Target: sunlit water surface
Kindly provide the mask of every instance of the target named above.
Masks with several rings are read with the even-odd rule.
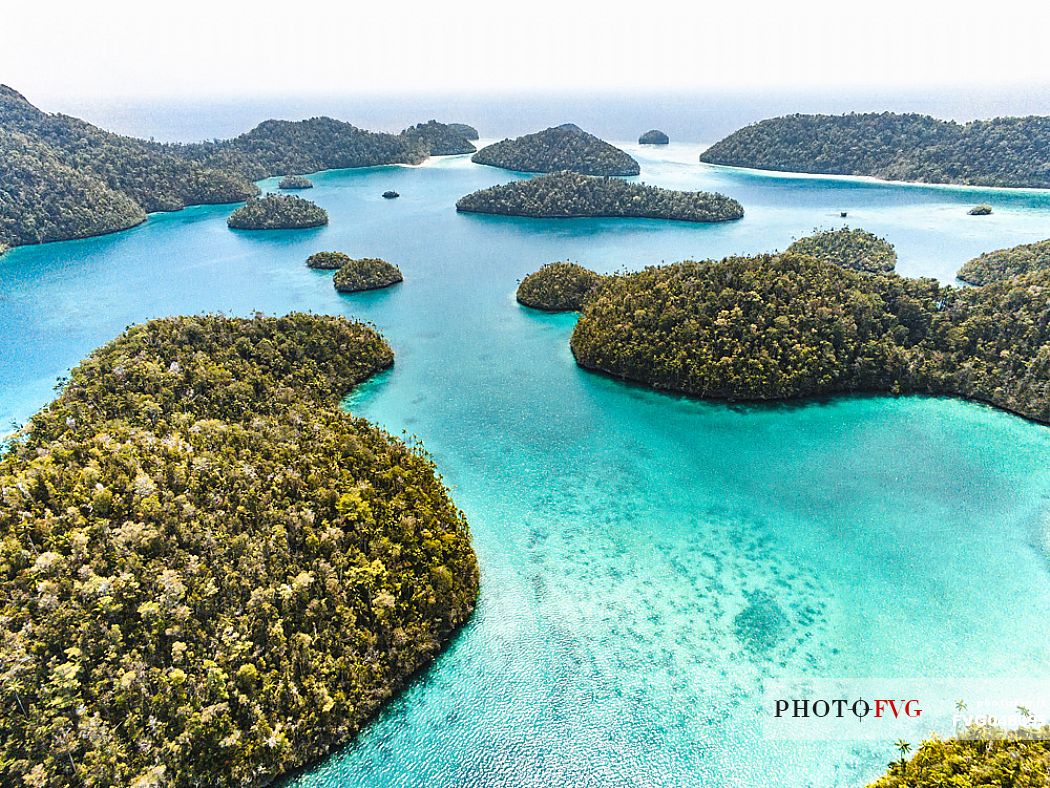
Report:
[[[372,321],[394,345],[397,364],[350,397],[352,411],[423,440],[471,523],[483,572],[477,613],[445,653],[352,744],[294,780],[298,786],[690,785],[694,786],[857,785],[877,776],[893,753],[890,743],[793,744],[763,740],[758,704],[764,679],[782,676],[1050,676],[1050,582],[1046,549],[1050,535],[1050,430],[987,407],[936,398],[843,398],[792,406],[730,407],[656,394],[583,372],[574,365],[567,342],[575,317],[532,313],[514,302],[516,281],[545,262],[568,257],[601,271],[783,248],[796,236],[847,222],[887,236],[899,248],[901,273],[950,279],[973,254],[1050,235],[1050,194],[924,187],[734,171],[697,165],[697,146],[674,145],[657,151],[628,146],[643,162],[643,180],[663,186],[720,190],[742,201],[748,214],[739,222],[710,226],[630,220],[545,221],[458,215],[453,206],[460,195],[516,176],[451,157],[425,165],[320,174],[308,196],[330,211],[331,225],[317,231],[233,233],[224,226],[229,207],[203,207],[153,217],[141,228],[103,238],[15,250],[0,260],[0,414],[6,423],[23,421],[50,398],[54,381],[81,357],[134,322],[178,313],[312,310]],[[403,268],[405,284],[384,291],[340,297],[326,273],[307,270],[303,259],[321,248],[387,258]],[[979,201],[994,205],[993,216],[968,217],[965,210]],[[380,199],[387,188],[402,193],[395,202]]]

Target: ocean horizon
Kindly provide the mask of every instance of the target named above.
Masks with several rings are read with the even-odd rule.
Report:
[[[660,128],[675,141],[710,144],[745,125],[770,117],[794,113],[911,112],[959,122],[1002,116],[1050,114],[1050,85],[1024,87],[923,90],[788,91],[748,90],[693,92],[609,92],[406,93],[262,95],[197,97],[26,96],[43,109],[80,117],[110,131],[166,142],[194,142],[235,136],[270,118],[296,120],[322,115],[331,116],[369,130],[393,132],[432,118],[445,122],[463,122],[476,126],[486,139],[514,136],[570,121],[599,136],[617,141],[634,140],[647,129]]]

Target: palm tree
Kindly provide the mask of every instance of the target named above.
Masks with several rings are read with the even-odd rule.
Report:
[[[967,709],[967,705],[965,701],[961,699],[958,699],[955,704],[957,711],[963,711]]]
[[[905,756],[911,749],[911,744],[901,739],[896,741],[896,747],[900,753],[901,757],[900,761],[902,774],[906,768],[906,763]]]

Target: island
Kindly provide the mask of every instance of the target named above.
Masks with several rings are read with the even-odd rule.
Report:
[[[420,124],[407,128],[400,134],[407,139],[415,140],[433,156],[453,155],[474,153],[477,149],[462,133],[452,126],[439,123],[433,119],[424,124]]]
[[[694,222],[716,222],[740,219],[744,214],[742,206],[735,200],[717,193],[674,191],[623,180],[560,172],[483,189],[461,198],[456,204],[457,211],[466,212],[544,218],[612,217],[664,219]]]
[[[11,87],[0,85],[0,183],[4,184],[0,206],[0,245],[15,246],[94,236],[124,230],[146,221],[148,213],[180,210],[188,205],[240,203],[260,193],[254,181],[294,173],[395,164],[419,164],[442,147],[442,135],[462,140],[460,147],[466,148],[461,132],[433,121],[400,134],[374,133],[333,118],[317,117],[299,121],[267,120],[248,132],[227,140],[188,144],[166,144],[115,134],[68,115],[44,113]]]
[[[471,125],[460,123],[452,123],[447,124],[448,128],[460,136],[469,141],[475,141],[479,140],[479,133],[477,129]]]
[[[1050,188],[1050,116],[1004,117],[961,124],[924,115],[883,112],[839,115],[792,115],[765,120],[734,132],[705,151],[699,158],[703,163],[792,172],[869,176],[890,180],[987,186]]]
[[[611,176],[632,176],[641,173],[637,161],[623,151],[570,123],[513,139],[507,139],[483,148],[472,157],[473,162],[519,172],[544,173],[567,171],[588,175]]]
[[[852,229],[845,227],[834,230],[818,231],[809,236],[798,239],[789,246],[787,251],[808,255],[850,269],[868,273],[889,273],[894,271],[898,256],[893,245],[883,238],[861,229]]]
[[[528,275],[522,280],[516,292],[516,300],[527,307],[551,312],[574,311],[580,310],[586,297],[604,280],[603,276],[574,262],[554,262],[542,266],[539,270]]]
[[[301,175],[290,174],[283,176],[277,187],[282,190],[300,190],[313,188],[313,183],[307,178]]]
[[[394,265],[384,260],[377,258],[362,258],[350,260],[337,270],[333,279],[333,283],[336,290],[342,293],[348,293],[385,288],[404,280],[400,270]]]
[[[975,285],[983,285],[1039,270],[1050,270],[1050,239],[1042,241],[988,252],[966,262],[957,273],[957,279]]]
[[[396,199],[400,197],[399,192],[393,190],[390,190],[383,192],[382,197],[385,199]]]
[[[789,253],[667,265],[609,278],[586,301],[570,342],[579,365],[618,378],[701,398],[734,401],[778,400],[858,392],[947,394],[982,402],[1050,424],[1050,388],[1046,387],[1045,349],[1050,341],[1050,270],[1037,271],[977,288],[952,288],[931,280],[859,273],[803,254]]]
[[[887,772],[868,788],[936,788],[949,785],[953,788],[980,788],[984,786],[1011,786],[1015,788],[1041,788],[1050,784],[1050,726],[1031,726],[1008,732],[994,726],[978,726],[974,725],[952,738],[933,738],[923,741],[909,760],[903,757],[910,747],[903,749],[897,745],[902,758],[890,762]]]
[[[312,254],[307,258],[306,263],[309,268],[317,270],[337,270],[350,261],[352,259],[348,255],[342,252],[334,251],[322,251]]]
[[[665,145],[669,144],[669,138],[667,134],[660,130],[652,129],[642,134],[639,138],[639,144],[648,145]]]
[[[227,219],[227,224],[231,229],[246,230],[270,230],[311,228],[326,225],[328,221],[328,216],[326,211],[311,201],[292,195],[268,194],[260,198],[252,198],[243,206],[234,211]]]
[[[0,707],[0,753],[7,785],[107,785],[265,786],[348,742],[419,670],[429,664],[470,615],[478,593],[478,569],[467,523],[424,453],[338,407],[349,390],[394,362],[390,347],[372,328],[337,317],[293,313],[279,318],[175,317],[134,326],[75,367],[59,397],[34,417],[0,460],[0,606],[0,662],[7,699]]]
[[[967,214],[971,216],[983,216],[990,215],[994,212],[992,206],[986,204],[982,204],[974,207],[967,211]]]

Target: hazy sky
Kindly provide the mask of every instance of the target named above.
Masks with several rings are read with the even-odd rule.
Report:
[[[829,88],[957,85],[1050,84],[1050,55],[1045,39],[1050,25],[1050,2],[1027,1],[917,0],[799,0],[782,2],[649,0],[622,1],[526,0],[481,3],[404,0],[353,2],[188,0],[55,3],[47,0],[6,0],[0,19],[0,79],[36,99],[69,96],[207,95],[211,96],[433,90],[618,89],[704,90],[749,87]]]

